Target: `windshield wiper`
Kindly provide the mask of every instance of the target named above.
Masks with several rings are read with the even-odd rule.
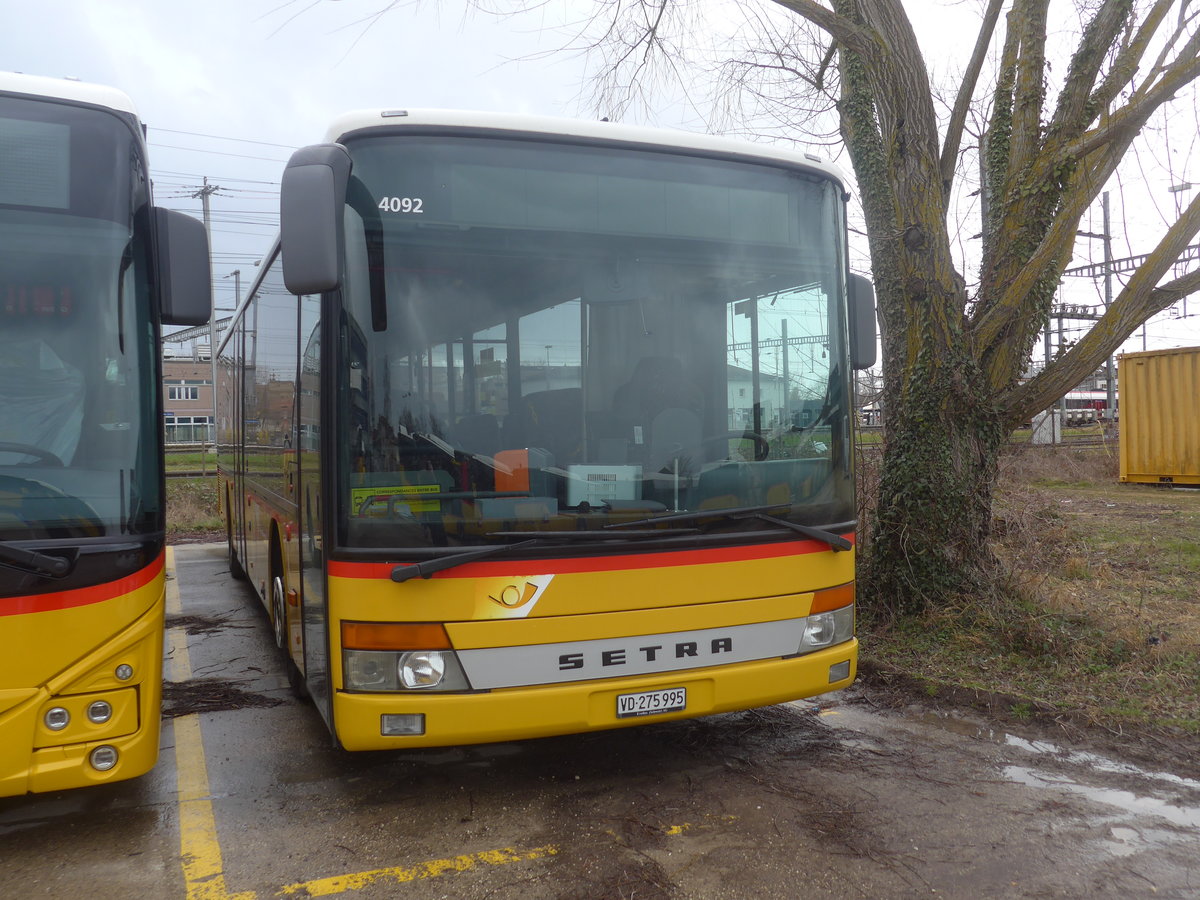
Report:
[[[768,514],[772,510],[780,510],[791,507],[789,502],[759,506],[722,508],[672,514],[613,524],[603,526],[608,529],[618,529],[653,523],[696,521],[708,518],[716,518],[736,521],[755,519],[794,531],[804,536],[827,543],[834,551],[850,550],[853,544],[841,536],[823,529],[791,522]]]
[[[700,533],[698,529],[659,529],[634,532],[586,531],[570,531],[541,533],[522,541],[472,549],[421,562],[396,565],[391,574],[391,580],[399,583],[418,577],[428,579],[436,572],[459,566],[483,558],[522,548],[581,540],[628,540],[634,537],[652,536],[657,537],[683,535]],[[494,532],[493,537],[527,537],[531,532]]]
[[[66,558],[44,554],[39,552],[16,547],[6,543],[0,543],[0,563],[24,570],[32,574],[48,577],[61,577],[67,574],[70,564]]]
[[[512,544],[498,545],[469,550],[422,562],[398,565],[393,569],[390,578],[395,582],[400,583],[418,577],[428,579],[436,572],[455,567],[488,556],[540,543],[540,539],[536,538]]]
[[[752,518],[774,524],[781,527],[789,529],[809,538],[821,541],[827,544],[836,552],[850,550],[853,546],[852,542],[838,534],[814,527],[792,522],[762,513],[756,513],[750,515],[733,517],[737,519],[743,519]]]

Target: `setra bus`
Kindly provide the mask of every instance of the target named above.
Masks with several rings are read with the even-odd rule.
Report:
[[[249,579],[269,615],[294,686],[311,697],[340,746],[349,749],[459,745],[605,729],[768,705],[846,687],[855,676],[852,373],[875,360],[874,297],[869,281],[848,273],[844,184],[836,170],[807,155],[710,137],[598,122],[414,109],[350,113],[333,123],[328,140],[294,153],[282,177],[281,232],[218,351],[218,473],[233,572]]]
[[[73,81],[0,73],[0,797],[132,778],[148,770],[158,758],[164,604],[164,524],[159,324],[196,324],[209,318],[210,288],[207,237],[196,219],[152,205],[143,128],[128,97],[115,89]]]

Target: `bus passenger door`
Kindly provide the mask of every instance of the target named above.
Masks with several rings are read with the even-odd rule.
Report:
[[[240,318],[233,322],[234,331],[224,346],[217,360],[217,401],[216,420],[219,468],[223,479],[224,500],[231,557],[231,568],[235,571],[242,570],[246,558],[244,538],[244,493],[242,435],[243,426],[242,403],[242,380],[245,376],[242,353],[244,325]]]
[[[299,475],[297,490],[300,548],[300,584],[304,638],[304,673],[308,692],[321,714],[332,728],[328,648],[328,619],[323,544],[321,465],[322,398],[321,379],[321,297],[314,295],[300,297],[300,355],[297,421],[297,456]]]

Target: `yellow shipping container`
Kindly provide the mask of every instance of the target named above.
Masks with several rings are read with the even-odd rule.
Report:
[[[1200,484],[1200,347],[1127,353],[1119,358],[1120,478],[1121,482]]]

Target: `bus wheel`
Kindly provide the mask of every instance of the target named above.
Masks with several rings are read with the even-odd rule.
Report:
[[[276,576],[272,579],[271,599],[274,636],[276,645],[279,649],[287,651],[287,643],[286,614],[284,587],[282,577]]]
[[[286,659],[285,663],[289,685],[293,696],[300,700],[304,701],[309,700],[311,696],[309,692],[303,676],[298,667],[289,655]]]
[[[243,567],[238,559],[233,537],[233,530],[231,514],[227,513],[227,541],[228,569],[232,577],[240,581],[247,581],[248,577]],[[226,511],[231,510],[230,503],[227,493]]]
[[[237,580],[242,581],[247,581],[247,576],[238,558],[231,540],[228,546],[228,568],[231,576]]]

